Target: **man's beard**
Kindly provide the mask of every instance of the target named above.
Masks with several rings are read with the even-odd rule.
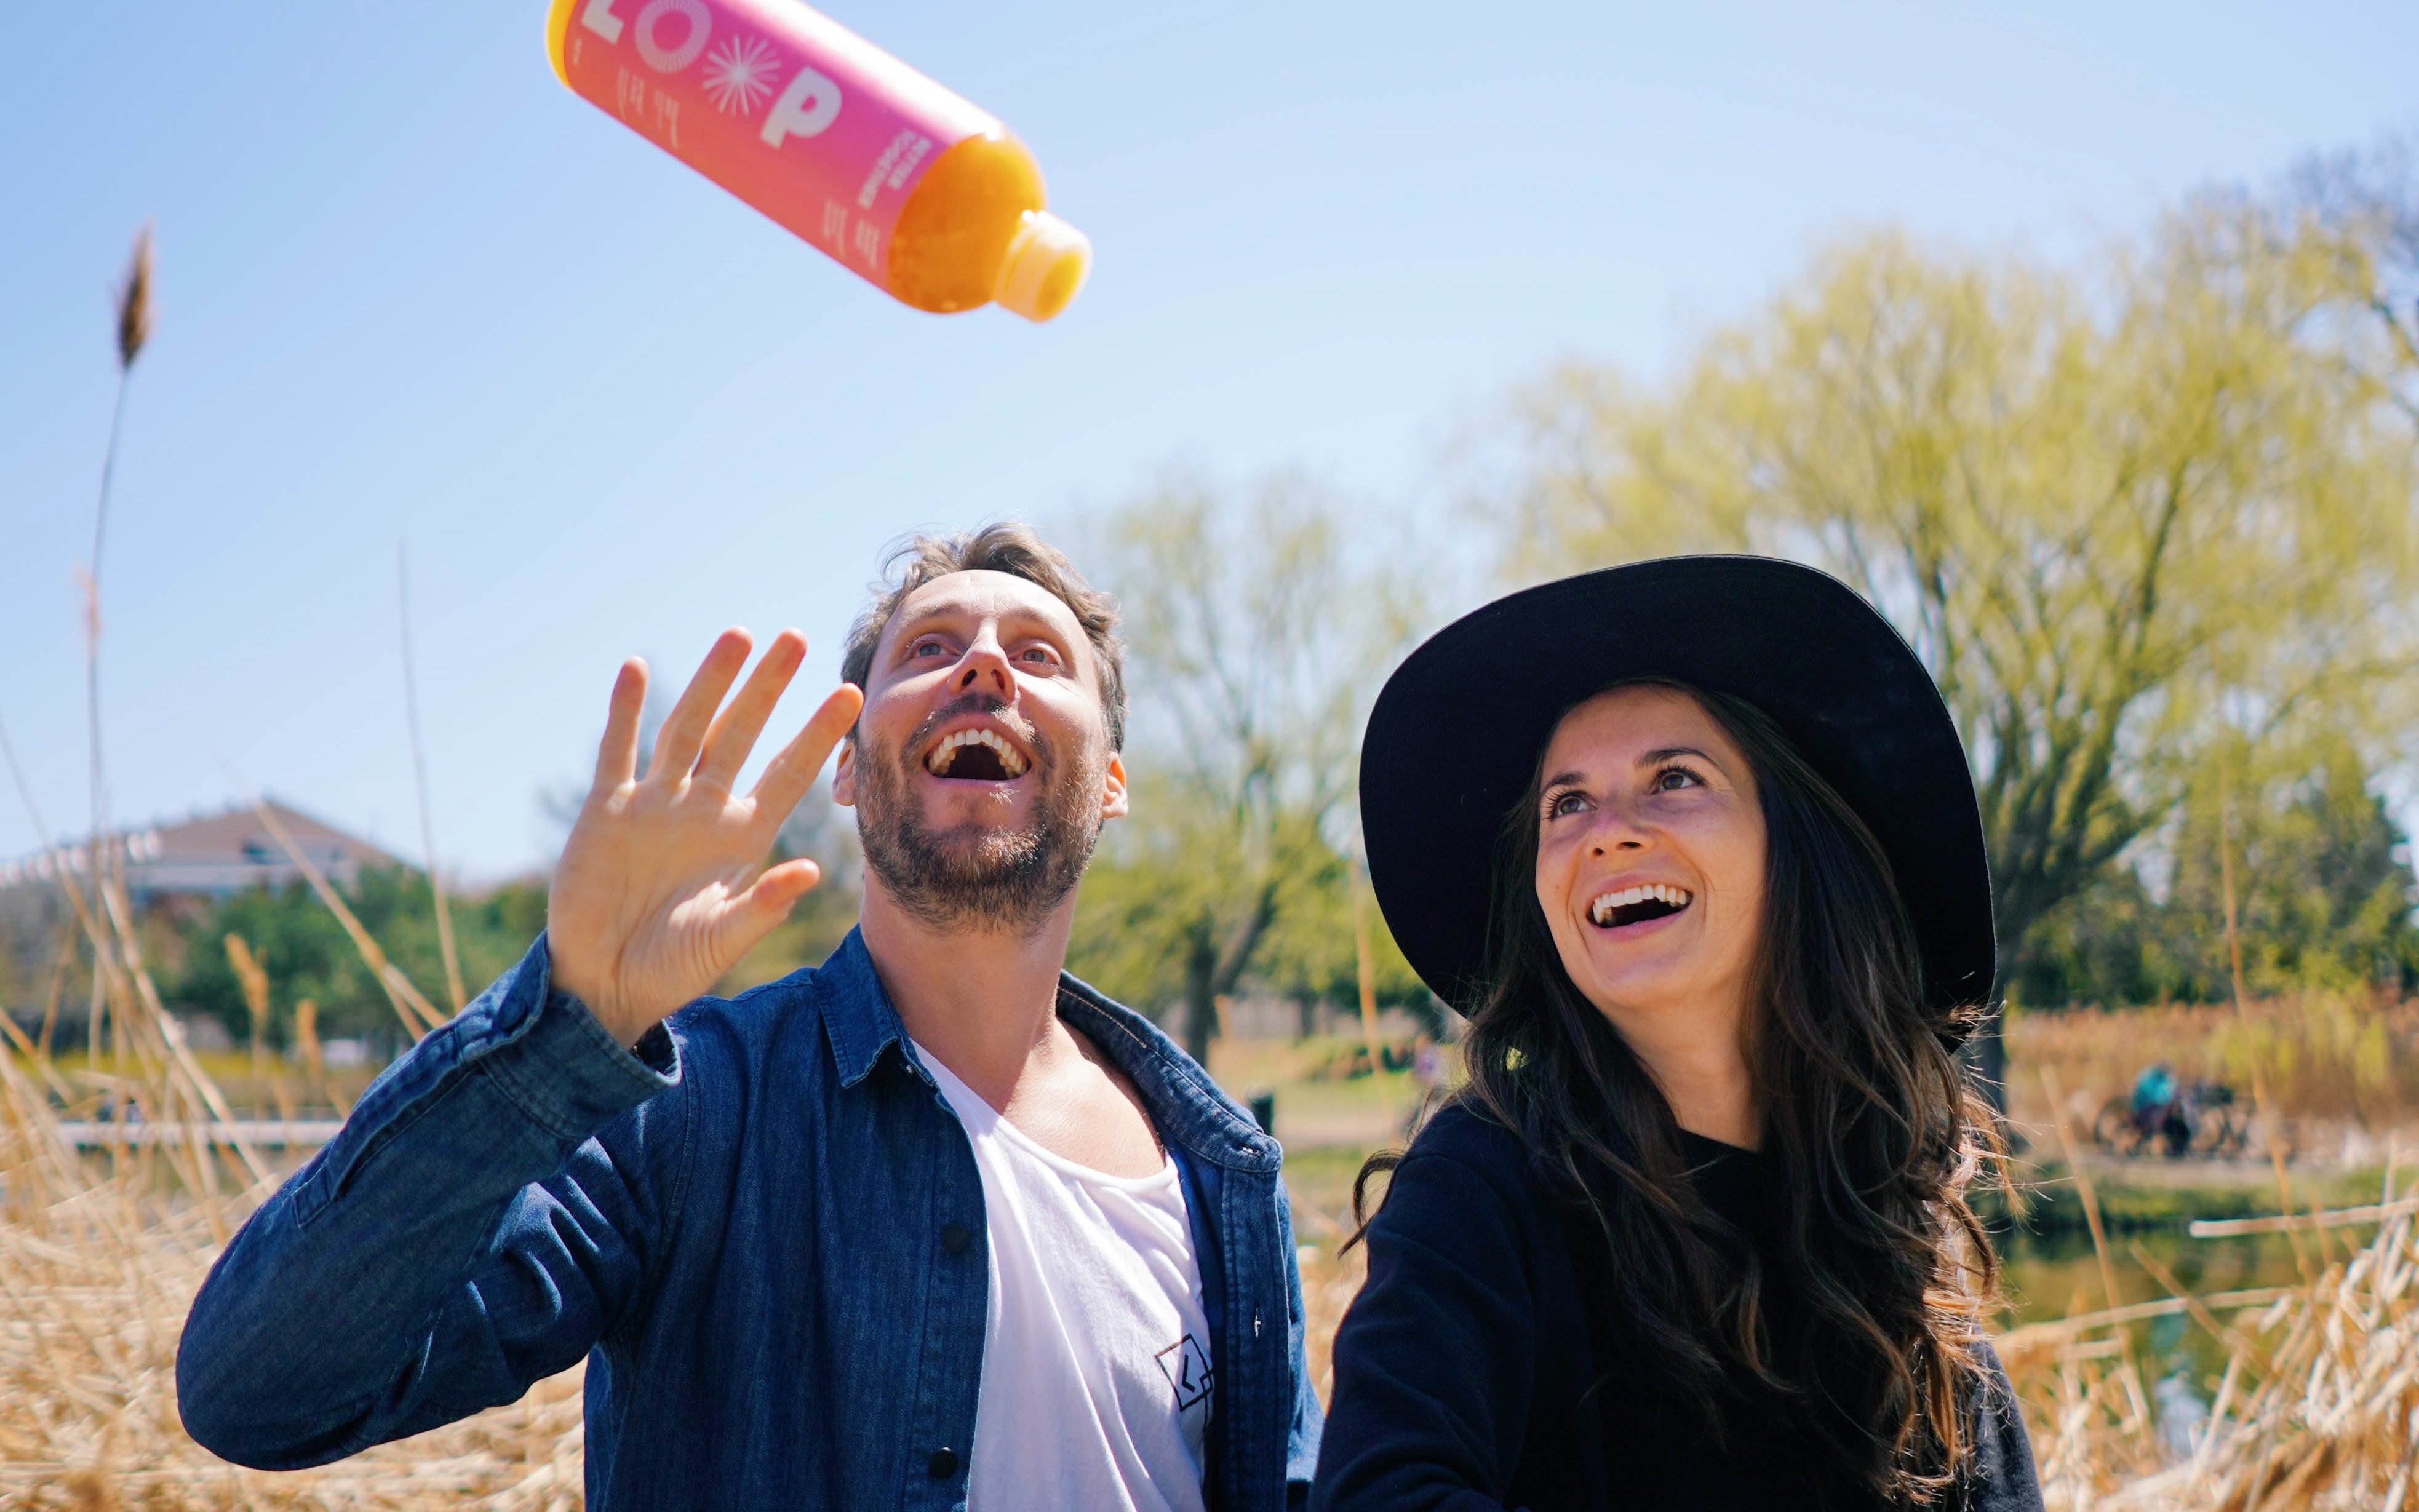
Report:
[[[996,700],[978,695],[955,700],[927,719],[902,748],[889,748],[860,741],[856,806],[859,835],[867,867],[903,910],[929,926],[941,931],[1030,933],[1075,889],[1101,830],[1100,764],[1084,754],[1063,762],[1052,745]],[[1021,828],[969,823],[946,831],[932,830],[909,789],[909,767],[941,724],[968,713],[986,714],[1011,722],[1033,749],[1034,809],[1029,822]]]

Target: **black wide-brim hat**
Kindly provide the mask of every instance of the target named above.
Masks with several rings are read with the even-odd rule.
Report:
[[[1525,795],[1552,731],[1567,710],[1612,684],[1665,678],[1743,700],[1766,715],[1877,837],[1918,938],[1928,1002],[1942,1009],[1982,1003],[1994,984],[1995,937],[1988,864],[1973,780],[1951,717],[1922,662],[1887,620],[1844,582],[1802,564],[1751,556],[1695,556],[1651,561],[1564,579],[1505,596],[1448,625],[1411,653],[1380,690],[1364,738],[1359,796],[1371,885],[1391,931],[1414,970],[1445,1002],[1467,1013],[1482,987],[1497,843],[1509,810]]]

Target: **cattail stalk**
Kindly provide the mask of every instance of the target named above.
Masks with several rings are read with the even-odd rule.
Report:
[[[131,368],[149,339],[152,328],[152,232],[147,224],[136,234],[125,276],[116,293],[116,382],[97,503],[91,558],[85,578],[86,604],[87,720],[91,830],[87,865],[90,907],[95,918],[102,913],[103,881],[109,864],[108,817],[100,714],[100,661],[102,560],[112,484]],[[87,1059],[97,1061],[106,994],[100,985],[109,967],[100,956],[107,948],[100,934],[95,934],[94,989],[90,1000]]]
[[[304,998],[297,1002],[295,1015],[296,1045],[303,1065],[307,1081],[306,1090],[319,1096],[333,1099],[327,1088],[322,1045],[316,1031],[317,1006],[315,999]]]
[[[250,1042],[255,1117],[262,1117],[261,1089],[267,1079],[265,1036],[270,1011],[270,990],[266,970],[240,933],[226,933],[223,942],[229,964],[239,980],[247,1008],[251,1030]]]
[[[2239,1020],[2250,1022],[2241,945],[2233,855],[2233,808],[2229,767],[2222,757],[2219,770],[2220,786],[2219,845],[2224,931],[2229,960],[2232,998]],[[2281,1145],[2276,1111],[2269,1096],[2262,1065],[2256,1057],[2252,1066],[2253,1107],[2266,1133],[2266,1140],[2282,1213],[2292,1214],[2293,1204]],[[2305,1283],[2314,1283],[2315,1274],[2297,1230],[2289,1227],[2285,1230],[2298,1268]]]

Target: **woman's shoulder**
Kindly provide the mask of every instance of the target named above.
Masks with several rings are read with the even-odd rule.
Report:
[[[1495,1111],[1467,1096],[1456,1096],[1444,1103],[1418,1130],[1394,1172],[1395,1183],[1447,1176],[1448,1171],[1485,1181],[1508,1200],[1527,1207],[1538,1197],[1539,1175],[1533,1154],[1525,1138]]]
[[[1487,1306],[1512,1305],[1512,1299],[1550,1295],[1571,1301],[1571,1278],[1562,1215],[1539,1164],[1519,1133],[1486,1105],[1458,1098],[1441,1108],[1420,1130],[1394,1169],[1367,1229],[1372,1277],[1442,1294],[1494,1298]]]
[[[1447,1102],[1422,1126],[1394,1171],[1387,1200],[1417,1193],[1421,1200],[1404,1205],[1425,1213],[1483,1206],[1494,1209],[1498,1217],[1541,1236],[1598,1233],[1601,1225],[1597,1205],[1606,1198],[1610,1174],[1582,1161],[1584,1170],[1570,1169],[1509,1119],[1517,1118],[1465,1093]]]

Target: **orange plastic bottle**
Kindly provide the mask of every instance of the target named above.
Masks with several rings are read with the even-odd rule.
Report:
[[[558,77],[569,87],[908,305],[942,314],[994,302],[1035,322],[1051,319],[1073,299],[1090,266],[1090,246],[1080,231],[1048,211],[1043,179],[1032,155],[994,117],[796,0],[552,0],[547,41]]]

